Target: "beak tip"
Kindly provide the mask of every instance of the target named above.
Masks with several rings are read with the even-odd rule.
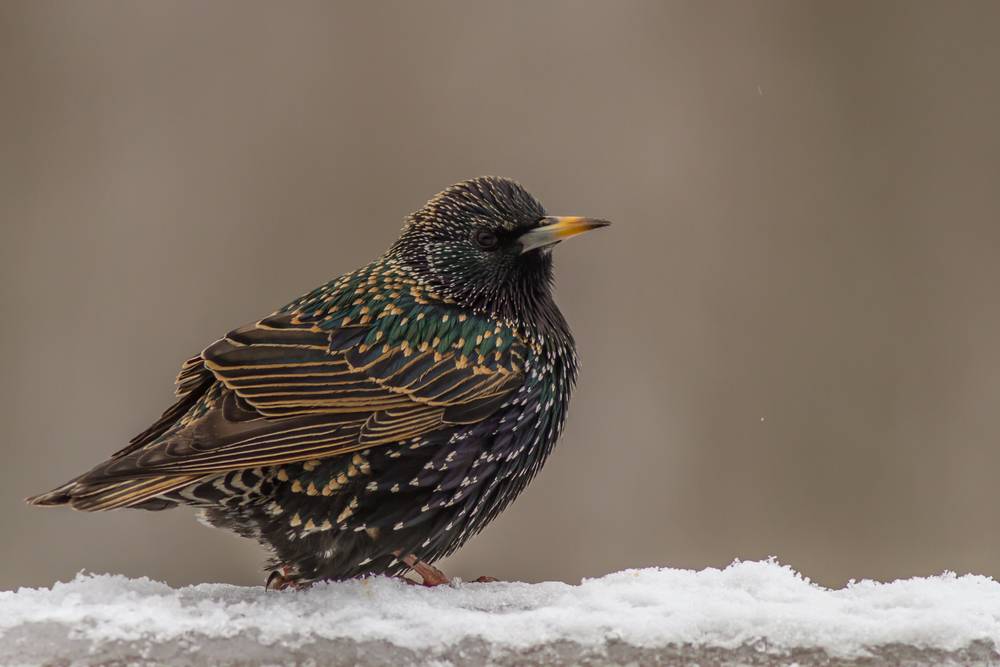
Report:
[[[588,231],[594,229],[611,225],[611,221],[604,219],[573,216],[550,216],[543,219],[544,223],[543,226],[558,226],[564,229],[569,229],[583,231]]]

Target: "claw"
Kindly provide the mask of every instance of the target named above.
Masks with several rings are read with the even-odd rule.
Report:
[[[292,588],[298,590],[304,589],[306,587],[291,576],[292,572],[288,566],[283,566],[278,570],[272,571],[268,577],[265,586],[265,591],[281,591],[287,588]]]
[[[276,570],[271,572],[267,579],[265,586],[265,591],[279,591],[284,589],[288,585],[288,581]]]

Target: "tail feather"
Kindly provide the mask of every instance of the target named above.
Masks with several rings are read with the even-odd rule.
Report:
[[[57,506],[68,505],[75,509],[87,511],[99,511],[127,507],[141,507],[145,509],[163,509],[177,503],[161,496],[184,487],[203,477],[200,473],[189,475],[157,475],[141,468],[135,460],[126,460],[127,456],[140,457],[136,453],[164,438],[187,413],[193,409],[215,383],[214,376],[205,368],[201,356],[186,361],[178,377],[177,390],[179,400],[164,412],[154,424],[131,440],[128,446],[113,454],[111,458],[85,473],[48,492],[26,498],[27,503],[38,506]]]
[[[89,484],[81,477],[64,484],[49,492],[30,497],[25,500],[30,504],[40,506],[53,506],[68,505],[75,509],[85,511],[102,511],[127,507],[137,507],[157,497],[187,486],[199,479],[200,475],[168,476],[149,477],[112,482],[104,482]]]
[[[39,506],[59,506],[67,504],[71,502],[72,498],[70,491],[75,483],[75,479],[62,485],[48,492],[31,496],[24,500],[29,504]]]

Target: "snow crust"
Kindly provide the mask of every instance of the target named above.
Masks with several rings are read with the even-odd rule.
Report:
[[[109,642],[144,642],[152,644],[204,638],[250,637],[260,644],[299,648],[319,640],[379,641],[408,649],[448,646],[475,638],[496,646],[522,649],[563,640],[594,647],[616,642],[645,648],[680,644],[726,648],[764,645],[766,651],[801,648],[823,650],[833,656],[858,657],[873,647],[899,643],[919,648],[954,651],[981,641],[996,649],[1000,636],[1000,583],[983,576],[946,574],[884,583],[863,580],[835,590],[822,588],[777,561],[737,562],[724,569],[687,570],[663,568],[628,570],[572,585],[561,583],[467,583],[428,589],[385,578],[321,584],[304,591],[266,592],[262,589],[210,584],[175,589],[155,581],[112,575],[84,575],[49,588],[0,592],[0,639],[17,629],[63,626],[68,637],[95,646]]]

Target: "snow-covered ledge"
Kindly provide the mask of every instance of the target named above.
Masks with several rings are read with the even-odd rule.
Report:
[[[598,664],[799,664],[984,664],[1000,662],[1000,584],[987,577],[946,575],[884,583],[862,581],[838,590],[823,589],[776,562],[737,562],[723,570],[648,569],[623,571],[576,585],[507,583],[463,584],[428,589],[382,578],[320,585],[305,591],[265,592],[261,589],[209,584],[177,589],[146,579],[131,580],[120,576],[82,576],[50,588],[0,592],[0,664],[110,665],[115,664],[233,665],[314,664],[330,665],[439,663],[451,665]]]

